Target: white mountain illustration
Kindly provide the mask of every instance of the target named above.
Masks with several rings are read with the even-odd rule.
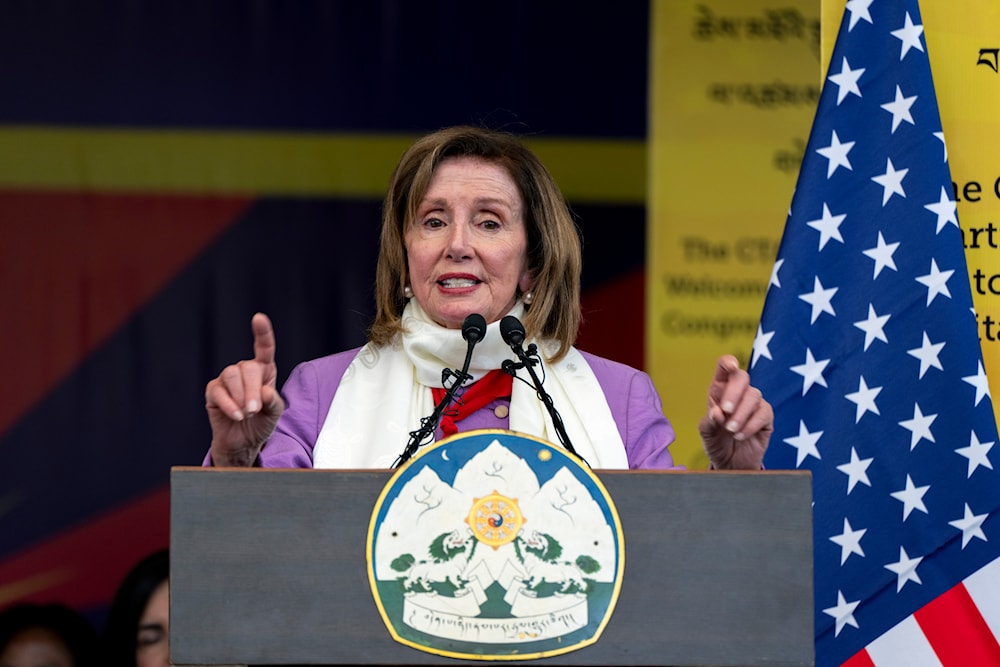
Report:
[[[389,508],[379,530],[374,556],[377,576],[382,580],[394,579],[398,574],[390,568],[391,561],[407,552],[419,560],[427,557],[427,546],[437,535],[458,531],[460,535],[472,534],[466,521],[474,500],[492,493],[498,493],[516,502],[525,520],[520,534],[547,534],[556,540],[562,548],[558,561],[572,563],[581,555],[596,559],[601,569],[589,576],[598,581],[611,582],[616,575],[615,558],[616,550],[612,530],[598,504],[584,485],[565,466],[542,486],[528,463],[498,442],[494,442],[470,459],[458,472],[453,485],[448,485],[429,467],[424,468],[405,484]],[[518,571],[521,565],[513,542],[495,548],[479,543],[466,567],[466,573],[475,572],[483,589],[504,572]],[[449,449],[445,445],[439,455],[447,459]]]

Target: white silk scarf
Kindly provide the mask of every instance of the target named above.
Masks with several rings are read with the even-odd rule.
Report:
[[[405,308],[402,317],[404,333],[392,346],[365,345],[348,367],[337,390],[313,451],[315,468],[357,469],[391,467],[410,440],[410,432],[419,429],[421,419],[431,414],[435,407],[430,388],[443,386],[442,369],[460,370],[468,347],[459,330],[445,328],[433,322],[412,298]],[[544,369],[536,369],[563,422],[571,444],[593,469],[627,469],[626,450],[602,389],[588,363],[575,347],[555,365],[544,361],[557,345],[551,341],[536,342],[543,359]],[[547,411],[537,396],[525,369],[517,372],[528,384],[515,378],[512,390],[509,429],[559,444],[559,440]],[[515,355],[502,339],[498,321],[488,325],[484,339],[475,347],[469,372],[476,381]],[[510,314],[522,317],[525,309],[519,301]]]

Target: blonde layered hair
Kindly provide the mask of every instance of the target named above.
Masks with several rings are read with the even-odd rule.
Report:
[[[538,158],[513,134],[470,126],[458,126],[444,129],[422,137],[404,153],[392,176],[383,206],[380,245],[376,276],[376,317],[369,331],[369,341],[379,345],[389,345],[402,331],[401,316],[407,301],[403,293],[408,280],[408,265],[405,244],[405,229],[416,218],[416,209],[427,191],[437,165],[450,158],[474,157],[505,168],[517,186],[523,201],[527,233],[528,265],[533,281],[533,298],[523,320],[527,336],[552,339],[560,345],[551,360],[562,359],[576,339],[581,319],[580,302],[580,280],[582,256],[579,232],[561,192],[551,175]]]

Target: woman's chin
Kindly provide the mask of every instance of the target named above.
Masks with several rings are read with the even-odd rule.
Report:
[[[480,308],[473,305],[466,307],[456,307],[445,309],[441,309],[434,312],[428,311],[428,314],[434,322],[446,328],[453,329],[461,329],[466,318],[470,315],[476,313],[484,316],[488,323],[494,322],[497,318],[492,319]]]
[[[421,306],[431,319],[440,325],[447,328],[460,329],[463,325],[465,318],[474,313],[483,316],[488,325],[498,321],[513,308],[517,299],[512,295],[508,303],[499,304],[491,299],[483,299],[481,294],[469,293],[467,294],[432,295],[428,303],[421,302]]]

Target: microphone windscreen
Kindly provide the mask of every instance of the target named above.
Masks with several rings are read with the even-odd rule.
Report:
[[[465,318],[462,327],[462,336],[468,342],[476,343],[480,341],[484,338],[486,331],[486,326],[485,318],[480,314],[476,313],[472,313]]]
[[[525,338],[525,331],[523,326],[519,319],[512,315],[508,315],[500,320],[500,329],[501,335],[506,344],[510,346],[521,345]]]

